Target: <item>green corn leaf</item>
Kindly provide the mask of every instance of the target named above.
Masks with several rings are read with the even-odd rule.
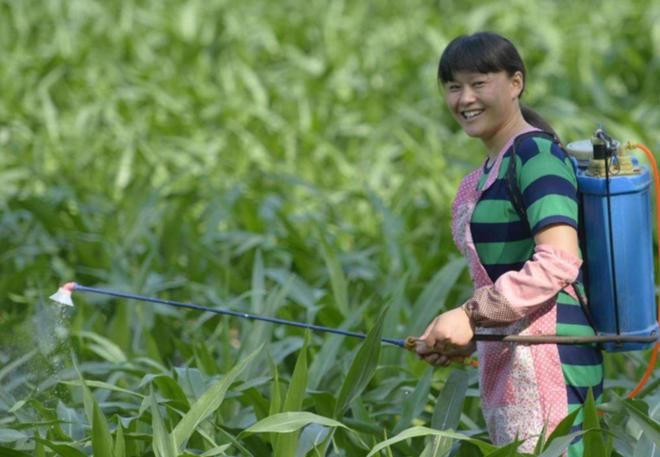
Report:
[[[547,442],[543,452],[538,457],[561,457],[566,449],[568,448],[574,439],[585,433],[584,431],[577,431],[567,435],[563,434],[555,436],[552,440]]]
[[[113,443],[108,424],[106,419],[96,401],[93,399],[92,441],[92,448],[94,456],[99,457],[113,457]]]
[[[456,430],[459,424],[465,397],[468,387],[468,374],[465,370],[454,369],[448,377],[443,388],[437,397],[431,423],[431,427],[438,430],[444,430],[451,429]]]
[[[310,366],[310,371],[308,385],[310,390],[317,389],[324,375],[334,366],[338,356],[346,337],[341,335],[334,334],[327,338],[321,349],[314,358]],[[368,303],[364,303],[350,313],[349,317],[345,319],[341,326],[342,329],[349,329],[358,323],[366,311]]]
[[[308,366],[307,361],[307,349],[310,339],[310,333],[308,329],[305,333],[304,343],[297,360],[286,397],[283,412],[301,411],[307,383]],[[277,437],[274,456],[279,457],[286,457],[294,455],[297,447],[299,433],[297,431],[289,434],[282,435]]]
[[[170,376],[165,374],[149,374],[143,377],[139,385],[141,387],[151,382],[156,387],[162,398],[174,401],[180,405],[186,412],[190,407],[188,399],[182,388],[176,380]]]
[[[112,335],[112,340],[122,351],[130,351],[131,324],[131,320],[133,313],[130,307],[132,304],[123,302],[115,304],[115,308],[114,316],[109,327],[109,335]]]
[[[225,441],[229,441],[233,446],[241,452],[243,456],[250,457],[256,457],[250,450],[243,446],[240,441],[236,437],[220,427],[216,427],[216,431]]]
[[[252,285],[250,294],[251,298],[251,309],[252,313],[257,314],[263,313],[263,308],[264,298],[266,294],[265,283],[265,277],[263,259],[261,252],[258,248],[256,251],[252,274]]]
[[[34,455],[24,452],[16,450],[6,447],[0,446],[0,454],[4,457],[42,457],[46,454],[43,453],[43,448],[40,443],[36,446],[42,451],[36,451]]]
[[[436,315],[443,311],[444,303],[449,293],[461,274],[465,270],[466,263],[463,258],[456,258],[448,262],[429,282],[415,303],[410,315],[411,319],[406,330],[408,335],[419,335],[426,327]]]
[[[155,456],[157,457],[177,457],[176,445],[172,435],[166,429],[155,394],[152,389],[149,400],[152,418],[152,429],[153,439],[152,444]]]
[[[59,456],[64,457],[87,457],[87,454],[72,446],[73,445],[54,443],[49,440],[44,439],[35,437],[35,440],[39,442],[53,451]]]
[[[600,425],[600,421],[597,412],[593,395],[592,389],[590,388],[585,402],[583,407],[584,413],[583,430],[585,434],[583,439],[584,443],[584,451],[585,455],[602,456],[607,456],[606,449],[606,444]]]
[[[295,431],[310,424],[318,424],[323,426],[336,428],[337,427],[348,428],[342,423],[327,417],[308,412],[284,412],[267,417],[257,422],[241,433],[241,436],[259,433],[289,433]]]
[[[73,366],[78,376],[80,384],[83,390],[83,406],[89,423],[91,424],[93,420],[93,406],[94,402],[93,397],[91,393],[88,389],[77,364],[76,357],[72,357]]]
[[[347,281],[340,262],[337,257],[336,253],[325,240],[322,235],[318,237],[321,240],[322,254],[329,272],[331,285],[336,306],[343,316],[348,316],[349,312],[349,306]]]
[[[381,442],[372,448],[367,457],[375,455],[382,450],[389,448],[391,445],[414,438],[419,437],[431,436],[444,437],[456,440],[460,440],[468,442],[474,445],[480,449],[482,453],[487,454],[496,450],[498,448],[481,440],[468,437],[462,434],[450,431],[440,431],[425,427],[418,426],[412,427],[403,431],[397,435],[391,438]]]
[[[544,422],[540,435],[536,443],[534,450],[534,455],[536,455],[540,454],[545,447],[547,432],[547,423]]]
[[[390,335],[397,335],[400,331],[402,310],[407,303],[405,294],[409,279],[409,274],[402,274],[400,278],[391,285],[389,290],[387,290],[385,295],[387,297],[386,305],[389,310],[383,326],[383,334],[387,336]],[[397,348],[393,347],[389,347],[381,356],[381,364],[386,365],[397,365],[401,359],[405,357],[405,351],[401,351]]]
[[[46,453],[43,444],[39,441],[35,441],[34,457],[46,457]],[[39,436],[39,432],[35,432],[35,436]]]
[[[280,386],[279,375],[279,370],[277,365],[270,355],[269,352],[269,359],[271,366],[271,370],[273,374],[273,382],[271,385],[271,398],[269,412],[270,415],[276,414],[282,412],[281,408],[282,403],[281,396],[282,395]]]
[[[374,326],[369,332],[353,361],[339,393],[333,417],[338,418],[343,415],[345,410],[354,398],[362,392],[372,378],[378,363],[380,353],[381,343],[382,328],[387,309],[386,307],[381,313]]]
[[[214,457],[220,455],[226,455],[226,451],[231,447],[231,444],[226,444],[224,445],[218,446],[208,450],[199,456],[202,457]]]
[[[660,449],[660,424],[656,421],[637,408],[631,400],[622,400],[624,407],[631,417],[640,427],[645,435]]]
[[[14,370],[30,361],[34,356],[38,354],[37,349],[30,351],[24,355],[9,363],[0,368],[0,381],[10,373]]]
[[[0,428],[0,443],[9,443],[17,441],[28,438],[28,434],[16,430],[10,429]]]
[[[544,446],[544,450],[549,449],[551,444],[554,440],[569,434],[572,427],[575,422],[576,418],[582,410],[580,409],[576,409],[571,413],[566,416],[557,426],[550,435],[547,440]]]
[[[107,421],[93,395],[87,386],[85,381],[80,372],[74,358],[74,368],[78,375],[80,384],[83,391],[83,400],[86,413],[89,421],[92,427],[92,448],[93,452],[96,457],[112,457],[112,451],[113,445]]]
[[[434,367],[428,367],[422,377],[418,382],[415,388],[413,395],[405,401],[401,417],[397,423],[392,433],[396,434],[406,428],[411,424],[412,420],[419,416],[425,407],[430,390]]]
[[[433,437],[428,443],[424,449],[420,457],[448,457],[452,449],[453,440],[449,438],[445,437]]]
[[[307,350],[310,340],[310,330],[305,330],[304,343],[297,360],[286,397],[283,412],[294,411],[300,410],[302,406],[304,396],[307,383],[307,370],[308,366],[307,359]]]
[[[243,359],[228,373],[219,381],[208,389],[191,407],[189,410],[178,423],[172,432],[174,439],[175,446],[178,450],[189,439],[199,424],[220,407],[228,390],[231,385],[254,358],[261,353],[261,348],[259,348]]]
[[[647,434],[642,434],[638,441],[636,442],[634,447],[634,451],[632,451],[632,457],[660,457],[660,447],[648,438]]]
[[[487,454],[486,453],[486,457],[515,457],[522,456],[522,454],[518,452],[518,449],[523,442],[524,441],[517,440],[513,442],[506,445]]]
[[[90,380],[85,380],[84,383],[89,387],[94,387],[104,389],[111,391],[122,393],[127,395],[134,396],[140,398],[144,398],[144,395],[137,392],[119,387],[115,385],[100,381]],[[72,380],[70,381],[60,381],[61,384],[76,386],[82,386],[82,380]]]
[[[114,446],[114,457],[126,457],[126,445],[122,426],[120,422],[119,422],[116,429],[115,439]]]
[[[120,348],[113,342],[107,338],[104,337],[93,332],[83,331],[74,332],[74,335],[88,339],[94,342],[93,344],[89,344],[87,347],[92,350],[104,359],[110,362],[118,364],[126,362],[126,356]]]
[[[273,374],[273,381],[270,387],[271,397],[269,408],[269,415],[273,415],[282,412],[282,395],[279,377],[279,370],[276,362],[272,358],[272,357],[269,351],[268,355],[271,366],[271,370]],[[270,437],[270,441],[273,449],[277,447],[278,435],[273,434]]]

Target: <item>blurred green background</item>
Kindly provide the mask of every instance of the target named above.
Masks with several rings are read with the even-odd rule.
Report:
[[[361,310],[349,326],[362,332],[371,326],[385,303],[391,305],[384,336],[403,337],[421,330],[430,317],[447,306],[456,306],[472,289],[449,233],[449,207],[460,178],[484,159],[482,145],[462,134],[445,108],[436,81],[437,58],[448,41],[457,35],[489,29],[509,37],[517,46],[529,68],[524,101],[550,121],[565,142],[587,138],[599,121],[618,139],[642,142],[660,151],[660,3],[652,1],[598,2],[509,0],[493,2],[457,1],[184,0],[0,0],[0,367],[37,346],[46,367],[59,350],[62,369],[72,346],[83,361],[104,358],[83,332],[104,336],[129,357],[145,357],[169,367],[191,360],[204,345],[220,371],[231,365],[230,351],[243,352],[269,341],[282,361],[302,346],[299,331],[279,328],[253,333],[249,324],[195,316],[155,307],[85,298],[75,312],[54,311],[46,298],[62,283],[70,281],[266,313],[333,326],[346,325],[352,311]],[[614,388],[629,389],[641,371],[644,355],[613,358],[608,372]],[[44,378],[34,371],[22,375],[23,388]],[[401,356],[387,355],[386,361],[400,364]],[[478,423],[478,404],[470,410]],[[408,360],[417,375],[423,369]]]

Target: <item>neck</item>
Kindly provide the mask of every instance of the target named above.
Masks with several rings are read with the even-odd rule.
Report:
[[[526,122],[523,117],[519,112],[518,115],[513,117],[508,121],[490,138],[483,140],[488,156],[490,160],[495,160],[501,150],[508,141],[524,131],[533,128],[533,126]]]

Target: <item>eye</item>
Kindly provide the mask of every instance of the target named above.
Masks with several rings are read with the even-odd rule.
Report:
[[[446,87],[446,89],[450,92],[455,92],[459,90],[460,90],[460,85],[456,83],[448,83]]]
[[[482,80],[478,80],[474,82],[473,85],[476,88],[480,88],[486,85],[486,81]]]

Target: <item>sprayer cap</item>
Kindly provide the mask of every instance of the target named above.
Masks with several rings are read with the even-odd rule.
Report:
[[[579,161],[590,161],[593,157],[593,146],[590,139],[586,139],[584,140],[580,140],[569,143],[566,147],[567,152],[573,156]]]

